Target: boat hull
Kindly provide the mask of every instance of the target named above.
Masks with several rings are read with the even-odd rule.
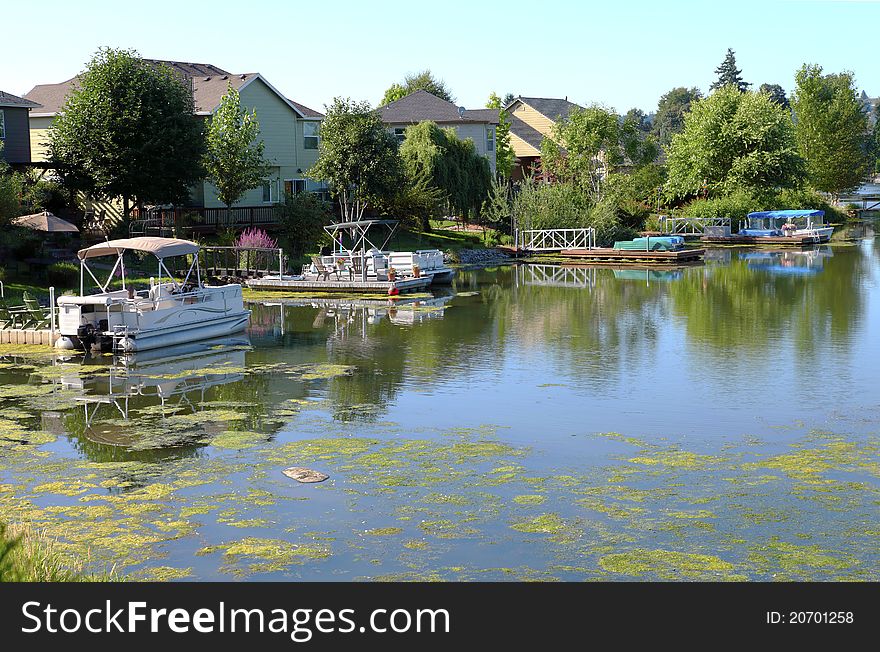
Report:
[[[241,332],[246,329],[249,320],[250,310],[241,313],[212,320],[167,328],[154,331],[142,331],[122,338],[117,347],[122,352],[131,353],[173,346],[195,341],[228,336]]]

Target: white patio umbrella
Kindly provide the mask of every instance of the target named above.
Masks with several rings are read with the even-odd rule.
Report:
[[[12,224],[29,228],[36,230],[55,233],[56,232],[79,232],[79,229],[73,224],[56,216],[47,210],[39,213],[17,217],[12,220]]]

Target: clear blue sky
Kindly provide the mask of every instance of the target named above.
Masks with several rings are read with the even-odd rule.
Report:
[[[210,63],[234,73],[260,72],[282,93],[319,111],[338,94],[377,103],[388,86],[410,72],[429,68],[446,82],[463,106],[482,107],[490,91],[530,96],[565,97],[583,104],[598,102],[623,112],[635,106],[651,113],[660,95],[675,86],[697,86],[706,91],[728,47],[734,48],[744,79],[756,85],[775,82],[792,91],[795,71],[805,62],[821,64],[826,72],[853,71],[858,86],[872,96],[880,95],[877,36],[880,28],[880,1],[769,0],[736,2],[614,1],[508,1],[328,0],[298,3],[267,0],[187,0],[146,2],[45,0],[7,3],[0,53],[0,89],[22,95],[36,84],[60,82],[77,74],[99,46],[134,48],[144,57]]]

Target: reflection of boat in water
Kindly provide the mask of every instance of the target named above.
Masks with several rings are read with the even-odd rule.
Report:
[[[636,269],[614,269],[613,272],[615,279],[626,280],[631,280],[648,282],[653,281],[671,281],[680,279],[684,273],[680,270],[664,270],[646,269],[642,270]]]
[[[754,270],[763,271],[771,274],[785,276],[813,276],[822,271],[824,264],[824,259],[833,255],[831,247],[826,246],[808,250],[799,251],[795,250],[750,252],[741,254],[741,258],[746,261],[747,267]]]
[[[195,414],[204,409],[209,389],[244,380],[245,354],[250,344],[244,337],[216,339],[164,349],[165,355],[137,355],[118,358],[107,368],[107,374],[90,374],[73,382],[61,378],[63,387],[84,393],[76,400],[83,405],[85,420],[84,435],[96,443],[127,447],[138,442],[143,433],[143,427],[161,430],[163,418],[181,413]],[[206,426],[196,419],[191,422],[194,429]],[[166,439],[156,447],[168,445]],[[135,422],[143,419],[142,428]]]
[[[230,335],[242,331],[247,325],[249,313],[243,306],[241,285],[206,286],[201,281],[197,243],[173,238],[139,237],[100,243],[79,251],[81,284],[79,296],[62,296],[58,298],[60,338],[56,344],[59,348],[89,349],[94,344],[109,344],[115,350],[128,352],[167,347],[196,340]],[[149,290],[137,291],[126,287],[124,254],[130,251],[151,254],[158,260],[157,279],[151,278]],[[95,258],[116,256],[115,264],[104,282],[98,281],[87,261]],[[165,259],[192,257],[184,278],[179,282],[165,265]],[[87,274],[99,285],[100,293],[86,295],[84,285]],[[122,290],[110,290],[110,285],[118,271],[121,275]]]

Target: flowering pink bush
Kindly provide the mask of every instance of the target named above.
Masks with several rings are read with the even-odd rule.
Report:
[[[236,246],[250,248],[278,248],[277,240],[272,238],[268,233],[261,229],[255,228],[250,228],[243,231],[236,242]]]

